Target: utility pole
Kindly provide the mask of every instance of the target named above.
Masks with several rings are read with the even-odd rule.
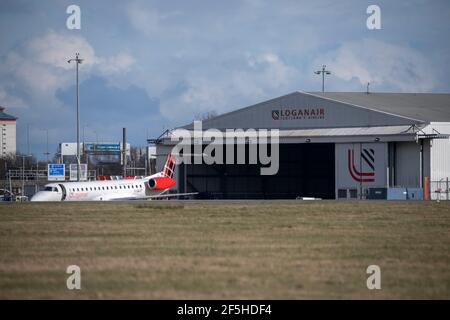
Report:
[[[95,133],[96,139],[96,144],[100,143],[97,141],[99,141],[98,138],[98,133],[95,129],[93,132]]]
[[[24,196],[24,186],[25,170],[25,159],[26,157],[30,157],[33,156],[29,154],[27,155],[18,155],[16,156],[22,157],[22,185],[21,196]]]
[[[72,63],[70,62],[74,61],[76,62],[76,98],[77,120],[77,181],[80,181],[80,132],[80,127],[79,106],[79,64],[81,64],[83,60],[79,58],[79,53],[76,53],[76,57],[74,59],[70,59],[69,58],[68,63]]]
[[[125,178],[127,174],[127,166],[126,149],[126,128],[123,128],[123,142],[122,148],[123,158],[123,178]]]
[[[83,146],[85,142],[85,128],[88,126],[84,125],[83,124],[82,136]]]
[[[325,79],[325,75],[330,75],[331,73],[330,71],[326,70],[326,65],[323,65],[322,68],[322,70],[315,71],[314,73],[318,75],[322,74],[322,92],[324,92],[324,91],[325,85],[324,87]]]
[[[27,123],[27,154],[30,154],[30,134],[29,136],[30,125],[31,124]]]
[[[49,153],[50,155],[49,150],[49,132],[48,134],[49,130],[47,129],[41,129],[45,131],[46,131],[46,152],[44,153],[46,156],[46,161],[48,165],[49,162]]]

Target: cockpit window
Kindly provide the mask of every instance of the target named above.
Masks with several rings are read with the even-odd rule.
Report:
[[[48,186],[46,187],[45,187],[44,191],[46,191],[57,192],[57,188],[55,187]]]

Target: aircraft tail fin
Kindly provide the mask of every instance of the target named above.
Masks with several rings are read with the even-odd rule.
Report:
[[[171,178],[173,178],[175,168],[176,164],[174,159],[172,155],[170,153],[167,158],[166,162],[164,166],[163,172],[163,176]]]

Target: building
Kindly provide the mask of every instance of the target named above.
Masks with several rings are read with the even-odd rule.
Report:
[[[1,129],[0,150],[0,157],[4,157],[9,154],[16,155],[16,122],[17,118],[6,113],[5,114],[4,109],[6,108],[0,107],[0,125]]]
[[[279,129],[279,169],[276,175],[260,175],[261,164],[186,164],[178,166],[176,174],[178,192],[197,192],[211,198],[281,198],[314,197],[327,199],[376,198],[377,192],[386,195],[391,189],[402,188],[400,194],[406,194],[406,198],[420,198],[424,192],[436,199],[441,191],[449,198],[450,156],[450,94],[380,93],[320,92],[296,92],[205,120],[202,124],[202,133],[206,133],[208,129],[215,128],[223,132],[227,129],[242,128],[245,132],[240,134],[247,145],[252,143],[246,129]],[[164,159],[177,142],[172,138],[184,129],[194,135],[195,127],[191,124],[168,132],[156,141],[158,158],[156,166],[161,167]]]

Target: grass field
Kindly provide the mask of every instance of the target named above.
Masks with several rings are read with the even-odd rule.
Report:
[[[450,298],[450,203],[412,202],[342,202],[330,201],[312,202],[286,201],[254,202],[155,202],[145,203],[92,203],[10,204],[0,205],[0,299],[24,298],[97,299],[113,298],[188,299],[250,299],[359,298],[367,299],[394,298]],[[381,267],[381,290],[368,290],[366,286],[366,267],[372,263]],[[81,290],[67,290],[66,285],[66,267],[74,264],[81,268]]]

